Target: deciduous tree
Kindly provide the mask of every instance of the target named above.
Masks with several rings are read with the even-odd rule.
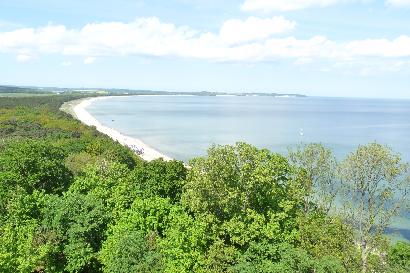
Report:
[[[376,143],[371,143],[364,146],[359,146],[356,151],[348,155],[346,159],[340,164],[339,173],[342,182],[344,215],[349,223],[356,229],[357,235],[357,241],[360,247],[361,255],[362,273],[368,272],[368,257],[370,253],[382,251],[378,248],[378,241],[382,236],[394,217],[398,215],[403,207],[404,209],[409,200],[410,178],[408,175],[409,165],[403,162],[400,155],[392,151],[389,147]]]
[[[337,162],[332,150],[318,143],[313,143],[311,144],[301,144],[289,149],[288,157],[291,164],[304,174],[302,179],[299,180],[302,182],[302,187],[305,192],[304,199],[304,210],[306,214],[310,211],[312,206],[317,206],[327,212],[332,208],[336,196],[339,189],[339,185],[336,180],[336,176]]]

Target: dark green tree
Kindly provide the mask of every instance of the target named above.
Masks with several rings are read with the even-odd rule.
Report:
[[[174,202],[179,202],[181,196],[182,188],[186,178],[187,171],[183,163],[184,162],[173,160],[168,162],[161,159],[146,162],[142,165],[135,168],[132,175],[133,182],[141,189],[142,196],[146,198],[157,196],[165,198],[169,198]]]
[[[52,146],[49,142],[43,141],[26,140],[22,141],[10,142],[0,154],[0,177],[2,177],[0,183],[7,183],[8,189],[15,189],[16,186],[24,189],[28,194],[36,190],[43,190],[47,193],[62,193],[69,185],[72,179],[72,174],[64,164],[64,155],[61,150]]]
[[[70,193],[61,197],[55,196],[51,196],[43,209],[44,219],[41,224],[41,232],[44,245],[47,245],[48,252],[44,263],[46,271],[55,272],[98,272],[100,267],[98,256],[102,243],[105,239],[105,234],[107,226],[110,220],[110,213],[106,211],[105,207],[99,199],[92,195],[84,195],[76,193]]]
[[[390,271],[399,273],[410,272],[410,243],[402,242],[397,242],[397,243],[389,248],[388,255],[388,263]]]

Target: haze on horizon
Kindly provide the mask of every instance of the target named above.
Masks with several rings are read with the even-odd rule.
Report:
[[[92,0],[88,1],[70,0],[55,1],[49,0],[18,0],[0,2],[0,84],[11,85],[118,88],[181,91],[203,91],[263,92],[299,93],[314,96],[410,98],[410,0],[207,0],[170,0],[165,2],[158,0]]]

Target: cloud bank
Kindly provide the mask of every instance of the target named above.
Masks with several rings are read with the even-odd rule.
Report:
[[[7,32],[0,32],[0,52],[8,54],[15,54],[18,61],[25,62],[43,55],[54,54],[59,54],[63,56],[83,56],[85,64],[91,64],[99,57],[136,55],[175,58],[186,58],[207,60],[217,62],[267,62],[282,59],[292,59],[299,65],[322,59],[338,62],[354,62],[362,58],[385,59],[402,59],[407,60],[410,56],[410,37],[405,35],[400,36],[394,39],[369,39],[340,42],[335,42],[323,36],[315,36],[305,39],[297,39],[291,35],[296,23],[279,16],[268,18],[249,17],[246,21],[236,19],[225,21],[218,32],[209,32],[199,31],[186,26],[177,26],[171,23],[163,22],[156,17],[140,18],[128,23],[120,22],[90,23],[79,29],[69,29],[63,25],[49,25],[37,28],[23,28]]]

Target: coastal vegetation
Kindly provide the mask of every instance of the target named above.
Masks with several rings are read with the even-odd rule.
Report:
[[[330,149],[320,144],[301,144],[290,149],[286,156],[241,142],[231,146],[211,146],[206,156],[192,159],[187,168],[182,161],[144,161],[130,150],[90,127],[84,125],[59,109],[64,102],[81,98],[83,94],[0,98],[0,272],[265,272],[335,272],[410,272],[410,244],[406,242],[390,242],[385,231],[394,218],[403,211],[408,211],[410,185],[409,166],[399,155],[386,146],[376,143],[360,146],[339,163]]]

